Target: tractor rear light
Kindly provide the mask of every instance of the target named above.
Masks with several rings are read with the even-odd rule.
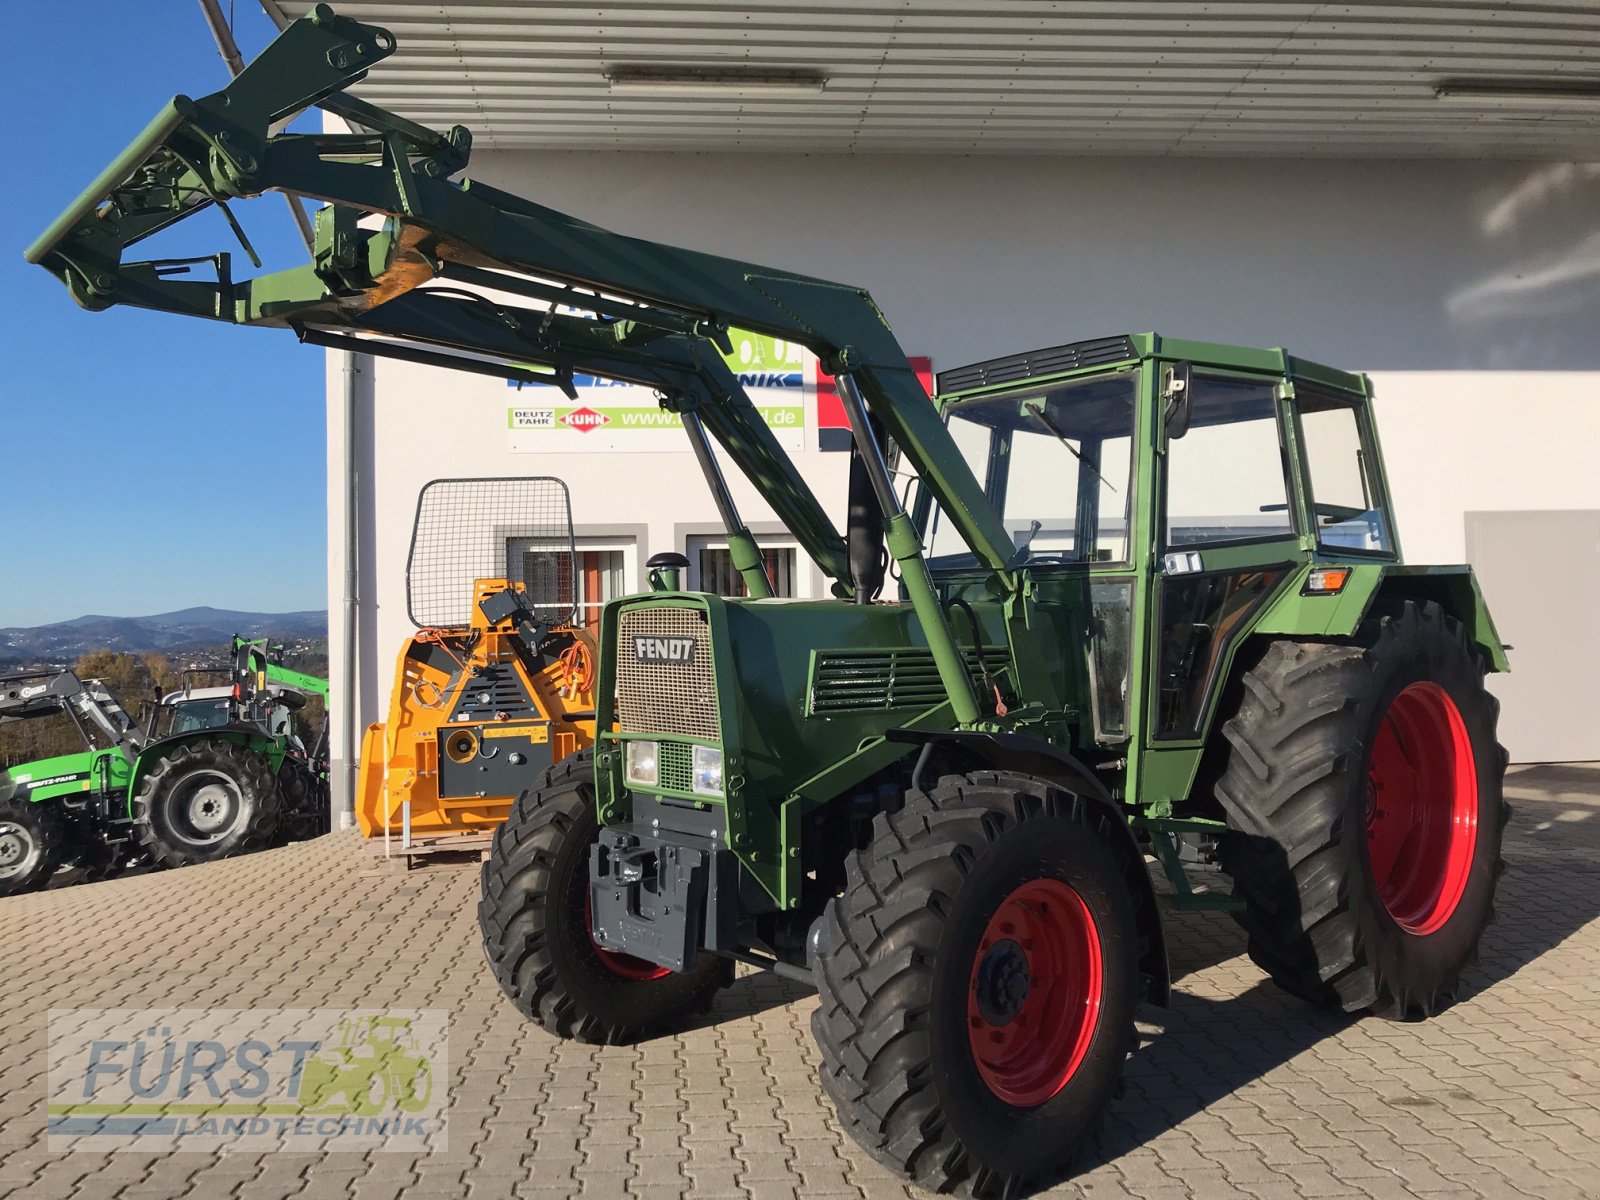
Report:
[[[692,759],[692,789],[696,794],[720,796],[723,792],[723,752],[721,748],[697,745],[693,748]]]
[[[1328,595],[1340,593],[1345,586],[1352,572],[1348,567],[1316,568],[1310,572],[1301,593],[1307,595]]]
[[[633,740],[625,743],[625,778],[627,783],[640,786],[654,787],[658,785],[659,775],[659,742],[652,740]]]

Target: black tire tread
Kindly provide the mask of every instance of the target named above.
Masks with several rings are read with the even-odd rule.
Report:
[[[1441,979],[1429,995],[1407,995],[1384,976],[1364,943],[1353,890],[1339,853],[1350,774],[1363,770],[1365,750],[1351,741],[1380,664],[1423,638],[1445,636],[1482,675],[1483,663],[1459,624],[1435,603],[1408,601],[1379,607],[1351,640],[1318,642],[1273,640],[1244,675],[1239,710],[1220,727],[1229,751],[1214,790],[1233,832],[1220,841],[1221,866],[1234,878],[1234,893],[1246,905],[1236,917],[1247,934],[1249,955],[1280,987],[1313,1003],[1351,1013],[1373,1010],[1394,1017],[1430,1015],[1455,999],[1460,987],[1459,970]],[[1497,760],[1487,767],[1502,777],[1507,755],[1497,744]],[[1498,711],[1493,696],[1482,692],[1491,714]],[[1500,828],[1510,812],[1501,800]],[[1497,851],[1494,873],[1504,868]]]
[[[279,829],[282,795],[265,758],[239,743],[219,738],[189,741],[175,746],[143,775],[133,797],[133,826],[138,843],[157,867],[173,867],[213,861],[256,851],[270,846]],[[251,808],[243,828],[234,836],[202,852],[193,847],[168,841],[152,819],[152,808],[162,794],[189,769],[204,765],[227,770],[240,787],[242,802]]]
[[[871,845],[847,859],[845,891],[825,908],[827,952],[818,956],[815,971],[821,1001],[811,1020],[821,1059],[821,1082],[847,1132],[877,1160],[929,1190],[975,1195],[1011,1194],[1023,1178],[976,1163],[943,1118],[928,1063],[931,1043],[928,1015],[934,963],[944,923],[969,872],[986,847],[1019,824],[1039,816],[1066,817],[1093,830],[1105,842],[1108,854],[1118,854],[1126,837],[1099,807],[1034,778],[992,773],[942,777],[929,793],[912,792],[901,811],[875,816]],[[1141,896],[1143,864],[1122,853],[1130,895]],[[1122,1036],[1131,1051],[1135,1035],[1131,1007]],[[1099,1137],[1096,1125],[1073,1148],[1076,1152]]]
[[[567,837],[585,824],[582,817],[595,803],[589,789],[593,771],[592,754],[583,751],[549,767],[538,786],[518,795],[506,820],[496,830],[490,855],[483,865],[478,913],[486,960],[501,989],[524,1016],[556,1036],[594,1044],[623,1044],[668,1026],[687,1015],[708,1010],[717,991],[733,981],[733,961],[706,955],[688,971],[659,981],[659,1001],[650,1012],[641,1004],[631,1020],[618,1021],[587,1008],[560,974],[550,952],[542,900],[550,890],[557,857]]]
[[[60,812],[54,806],[54,801],[31,802],[13,799],[0,803],[0,817],[12,819],[29,827],[41,850],[40,857],[33,870],[24,875],[0,881],[0,896],[18,895],[41,890],[47,885],[70,851],[70,834]]]

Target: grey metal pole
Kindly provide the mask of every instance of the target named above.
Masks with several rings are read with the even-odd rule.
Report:
[[[342,735],[342,757],[330,781],[331,816],[334,829],[348,829],[354,826],[360,750],[358,714],[360,691],[357,680],[359,623],[360,477],[356,440],[356,413],[362,356],[351,350],[344,353],[342,404],[344,492],[343,513],[344,553],[341,616],[343,641],[341,647],[343,686]]]

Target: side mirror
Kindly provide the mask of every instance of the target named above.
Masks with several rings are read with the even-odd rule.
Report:
[[[1163,377],[1162,395],[1165,402],[1163,422],[1165,435],[1169,441],[1182,438],[1188,432],[1190,421],[1192,386],[1192,364],[1186,361],[1172,364],[1166,368]]]

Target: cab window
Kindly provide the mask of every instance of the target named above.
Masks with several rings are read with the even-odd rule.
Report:
[[[1183,437],[1168,441],[1166,456],[1164,542],[1170,549],[1288,537],[1294,532],[1289,500],[1287,461],[1283,448],[1274,383],[1196,374],[1193,379],[1189,428]]]
[[[174,735],[199,730],[215,728],[226,724],[228,719],[228,702],[226,698],[182,701],[175,703],[170,732]]]
[[[1132,473],[1132,438],[1139,373],[1119,373],[1073,380],[1031,392],[956,403],[948,411],[949,432],[1017,546],[1033,564],[1127,562]],[[952,524],[936,513],[927,544],[932,566],[960,566],[974,561]]]
[[[1310,504],[1319,545],[1330,550],[1375,553],[1391,553],[1393,542],[1370,441],[1366,434],[1365,406],[1358,398],[1310,390],[1298,386],[1296,401],[1309,478]]]

